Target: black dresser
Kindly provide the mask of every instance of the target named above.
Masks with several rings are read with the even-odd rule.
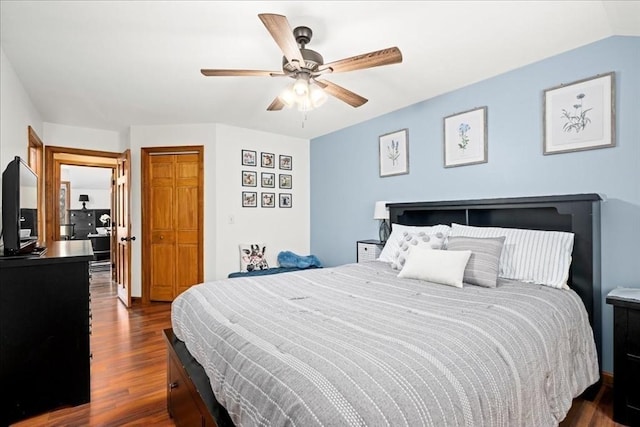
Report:
[[[76,406],[90,401],[90,317],[89,262],[93,257],[91,242],[87,240],[54,242],[49,245],[45,253],[39,256],[23,257],[0,257],[0,382],[5,388],[4,398],[0,402],[0,425],[6,425],[63,406]]]
[[[74,224],[74,239],[87,239],[89,234],[96,233],[96,214],[94,210],[87,210],[78,209],[78,210],[69,210],[69,223]]]
[[[624,296],[624,293],[617,293],[613,290],[606,298],[606,302],[613,305],[614,313],[614,421],[631,426],[640,426],[640,301]]]

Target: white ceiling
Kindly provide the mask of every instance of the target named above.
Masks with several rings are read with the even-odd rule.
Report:
[[[68,125],[121,131],[132,125],[145,125],[214,122],[306,138],[314,138],[612,35],[640,35],[640,1],[286,1],[0,1],[1,45],[44,121]],[[332,97],[322,108],[309,113],[303,128],[303,115],[295,110],[269,112],[265,109],[288,82],[280,77],[203,77],[200,68],[280,69],[282,54],[258,17],[259,12],[286,15],[292,27],[307,25],[315,32],[308,47],[321,53],[327,62],[398,45],[405,60],[400,64],[330,75],[326,78],[369,99],[368,104],[356,109]]]

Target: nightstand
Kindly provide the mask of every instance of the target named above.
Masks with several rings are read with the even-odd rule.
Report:
[[[357,261],[358,263],[371,261],[375,261],[379,256],[383,248],[384,244],[378,240],[361,240],[357,242]]]
[[[619,288],[613,290],[607,295],[606,302],[613,305],[614,317],[614,418],[616,422],[632,426],[640,426],[640,300],[636,299],[640,293],[640,289]],[[636,296],[632,298],[634,292]]]

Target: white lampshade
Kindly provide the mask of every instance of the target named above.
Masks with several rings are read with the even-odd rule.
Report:
[[[297,98],[294,92],[292,86],[294,85],[290,85],[281,93],[279,97],[282,102],[289,108],[296,104],[296,98]]]
[[[375,217],[372,219],[383,220],[389,219],[389,211],[386,205],[389,201],[378,201],[375,203],[374,216]]]
[[[313,108],[317,108],[325,103],[328,97],[324,90],[319,87],[313,84],[310,88],[309,97],[311,101]]]

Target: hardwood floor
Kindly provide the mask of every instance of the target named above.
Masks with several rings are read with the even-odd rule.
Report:
[[[47,426],[175,426],[166,409],[166,361],[167,355],[162,330],[170,326],[170,303],[154,303],[144,306],[136,304],[128,310],[117,300],[116,288],[110,281],[110,274],[106,272],[93,273],[91,284],[93,324],[91,343],[93,358],[91,365],[91,403],[50,412],[15,424],[20,427]],[[593,401],[581,401],[574,405],[569,418],[562,423],[562,427],[615,427],[622,426],[612,421],[612,389],[604,385]]]

